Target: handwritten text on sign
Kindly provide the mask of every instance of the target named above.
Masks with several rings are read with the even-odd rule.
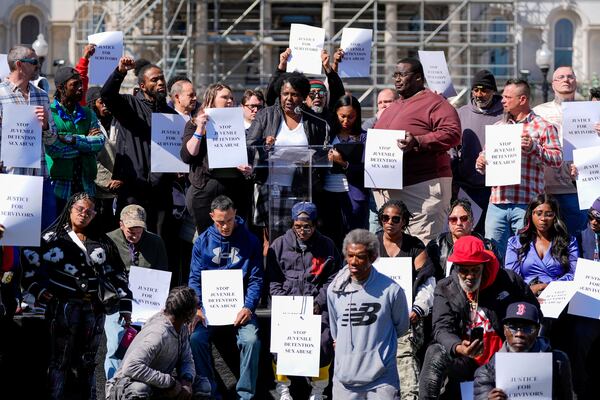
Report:
[[[42,154],[41,130],[41,124],[35,114],[36,106],[17,104],[5,104],[3,107],[3,114],[5,117],[2,122],[2,138],[0,152],[0,157],[5,167],[39,168]]]
[[[6,231],[0,244],[10,246],[39,246],[40,242],[42,196],[43,181],[42,177],[0,174],[0,186],[3,192],[0,198],[0,224],[5,225]]]
[[[244,298],[242,274],[242,270],[214,270],[212,271],[201,271],[202,303],[207,321],[209,325],[229,325],[233,324],[238,313],[244,307]]]
[[[365,151],[365,168],[364,177],[365,187],[384,189],[402,189],[403,181],[403,151],[399,149],[397,142],[405,137],[405,131],[397,130],[368,129]]]
[[[515,185],[521,183],[521,137],[523,130],[523,124],[505,124],[501,125],[489,125],[485,127],[485,144],[486,142],[485,156],[487,164],[485,173],[486,179],[486,186],[500,186]]]

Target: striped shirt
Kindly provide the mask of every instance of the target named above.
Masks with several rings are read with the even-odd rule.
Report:
[[[521,183],[517,185],[497,186],[492,187],[490,202],[494,204],[527,204],[539,194],[544,192],[544,166],[559,168],[562,163],[562,151],[556,127],[531,111],[522,121],[508,121],[508,123],[523,123],[523,131],[533,139],[532,149],[528,152],[522,151],[521,166]]]

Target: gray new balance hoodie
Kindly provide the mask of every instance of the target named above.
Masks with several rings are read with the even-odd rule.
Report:
[[[370,276],[362,283],[351,281],[349,269],[346,265],[337,275],[328,288],[327,294],[331,333],[335,343],[335,372],[334,379],[341,383],[349,390],[359,392],[369,391],[386,383],[399,389],[399,380],[396,363],[397,338],[406,332],[409,326],[408,309],[404,292],[393,280],[371,268]]]

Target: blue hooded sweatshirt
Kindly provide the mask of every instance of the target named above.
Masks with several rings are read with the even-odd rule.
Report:
[[[244,224],[242,217],[236,216],[236,224],[231,235],[227,237],[221,235],[214,224],[201,234],[193,245],[192,258],[188,286],[195,290],[198,296],[200,308],[202,304],[201,270],[230,270],[241,269],[243,273],[243,283],[245,295],[244,300],[244,306],[253,312],[260,299],[263,282],[263,263],[262,248],[257,237],[250,232]]]

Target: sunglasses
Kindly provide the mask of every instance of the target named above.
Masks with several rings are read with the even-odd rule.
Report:
[[[384,214],[381,217],[381,221],[384,223],[388,223],[391,219],[391,221],[393,224],[397,224],[401,222],[401,216],[391,216]]]
[[[459,217],[455,216],[450,216],[449,215],[448,220],[451,224],[455,224],[458,222],[459,218],[462,223],[466,222],[470,219],[469,218],[467,215],[463,215]]]
[[[20,58],[22,59],[18,59],[18,61],[30,64],[35,66],[39,64],[39,60],[36,58]]]
[[[322,90],[318,91],[312,92],[309,92],[308,97],[312,98],[310,99],[314,99],[317,97],[324,97],[326,92]]]
[[[537,327],[532,325],[520,326],[510,325],[506,325],[506,326],[513,335],[517,333],[519,331],[527,335],[529,335],[533,333],[537,328]]]

